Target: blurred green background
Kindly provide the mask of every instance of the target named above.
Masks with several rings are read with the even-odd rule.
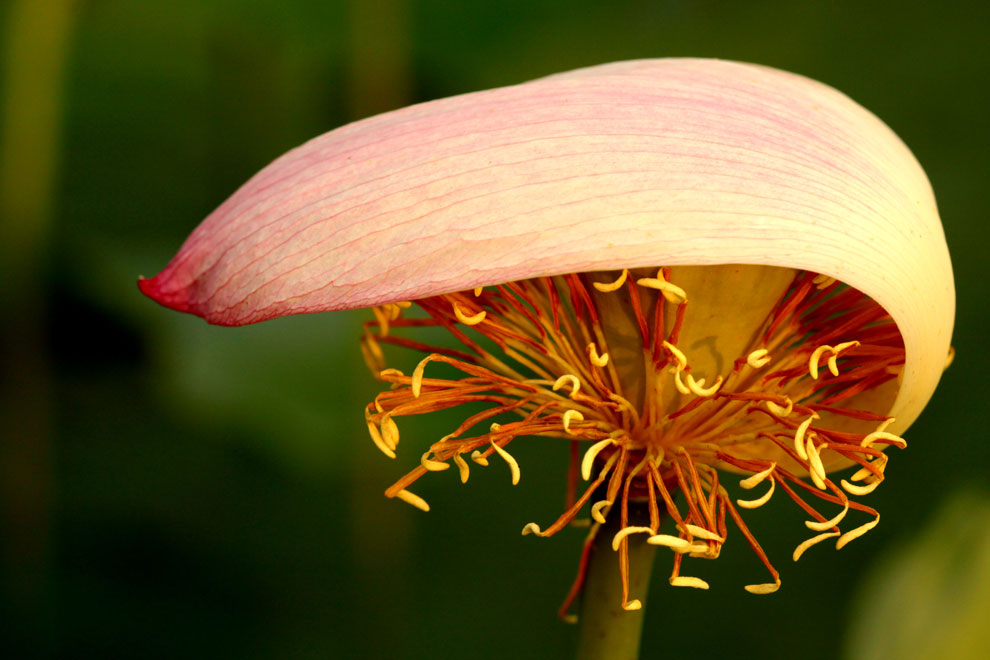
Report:
[[[570,657],[575,633],[553,614],[573,576],[583,534],[577,529],[544,541],[518,535],[523,523],[555,519],[562,503],[566,445],[514,443],[525,479],[514,489],[500,470],[477,471],[466,487],[448,472],[428,479],[418,489],[434,506],[428,515],[380,495],[415,462],[413,446],[445,433],[452,418],[413,421],[403,428],[409,451],[388,462],[367,439],[361,408],[377,391],[358,354],[361,312],[286,318],[240,329],[216,328],[161,308],[138,294],[135,277],[158,273],[194,226],[250,175],[286,149],[348,121],[422,100],[512,83],[567,69],[620,59],[691,55],[746,60],[800,72],[841,89],[884,119],[910,146],[928,171],[938,198],[958,281],[957,360],[869,503],[884,514],[881,526],[839,553],[823,545],[792,566],[789,552],[807,533],[794,506],[778,500],[747,519],[783,575],[783,589],[772,597],[752,597],[741,586],[764,579],[762,569],[735,535],[719,561],[700,566],[711,592],[668,588],[669,557],[660,554],[647,614],[642,657],[821,658],[986,657],[990,551],[985,380],[988,364],[986,181],[990,180],[987,105],[990,11],[985,3],[768,2],[537,0],[6,0],[0,14],[0,213],[0,608],[0,651],[8,657],[469,658]]]

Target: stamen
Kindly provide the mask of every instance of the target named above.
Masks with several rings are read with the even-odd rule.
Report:
[[[429,471],[442,471],[447,469],[451,466],[447,463],[429,459],[430,452],[425,452],[421,458],[421,465]]]
[[[775,484],[776,480],[771,477],[770,480],[770,487],[764,495],[754,500],[747,500],[737,499],[736,504],[742,508],[751,509],[755,509],[760,507],[770,500],[775,490]]]
[[[458,304],[459,303],[453,302],[453,308],[454,314],[458,321],[469,326],[475,326],[482,322],[485,318],[487,313],[484,309],[470,316],[465,314]]]
[[[818,290],[824,289],[830,286],[836,282],[834,278],[821,274],[819,274],[813,278],[812,282]]]
[[[786,407],[782,407],[772,401],[768,400],[765,402],[767,407],[770,412],[779,417],[788,417],[793,410],[793,402],[790,397],[786,397]]]
[[[848,341],[839,344],[832,349],[833,355],[828,359],[827,363],[829,370],[833,376],[839,376],[837,360],[841,351],[851,347],[855,347],[860,345],[860,341]]]
[[[841,512],[831,519],[823,522],[805,521],[806,526],[813,531],[824,531],[838,525],[842,521],[849,510],[849,502],[847,500]]]
[[[794,438],[794,446],[795,450],[802,460],[808,460],[808,456],[806,452],[804,440],[805,434],[814,419],[819,419],[818,413],[813,413],[797,427]]]
[[[403,489],[398,491],[395,495],[397,498],[425,512],[427,512],[431,509],[425,500],[407,490]]]
[[[836,546],[837,551],[853,540],[863,535],[877,525],[879,521],[879,514],[876,514],[876,516],[873,520],[842,535],[837,541]]]
[[[662,270],[659,270],[656,278],[642,278],[635,281],[637,285],[658,290],[668,302],[675,304],[681,304],[687,302],[687,295],[683,289],[666,281],[664,278]]]
[[[793,552],[792,557],[794,562],[798,561],[805,551],[809,548],[829,538],[840,536],[840,532],[827,532],[808,539],[797,546]]]
[[[380,433],[378,428],[374,423],[369,421],[367,424],[370,436],[376,446],[388,457],[393,459],[397,457],[392,448],[388,447],[385,443]]]
[[[763,367],[770,363],[771,359],[768,349],[762,348],[753,351],[747,355],[746,362],[751,368],[758,369]]]
[[[484,287],[478,287],[474,288],[473,293],[475,297],[479,297],[483,291]]]
[[[623,269],[619,277],[614,281],[610,283],[594,282],[593,283],[594,288],[601,292],[610,292],[615,291],[622,287],[625,283],[629,273],[628,269]]]
[[[634,599],[623,604],[623,609],[627,611],[634,611],[642,609],[642,604],[640,600]]]
[[[817,380],[819,373],[819,363],[820,359],[824,353],[832,351],[832,347],[828,345],[822,345],[814,350],[810,357],[808,367],[809,373],[813,380]]]
[[[383,443],[394,451],[397,447],[399,440],[399,431],[397,425],[390,415],[384,414],[381,420],[381,430]]]
[[[459,476],[462,483],[467,483],[470,475],[469,467],[467,463],[459,453],[453,456],[453,459],[459,471]]]
[[[488,466],[489,463],[486,457],[478,450],[472,451],[471,457],[472,461],[482,466]]]
[[[509,466],[511,474],[511,483],[516,486],[519,482],[521,477],[521,472],[517,461],[508,452],[493,441],[489,441],[491,445],[500,456]]]
[[[542,532],[540,527],[536,522],[531,522],[526,524],[522,530],[521,535],[525,536],[531,534],[542,537],[546,536],[545,532]]]
[[[614,551],[618,551],[621,543],[627,536],[637,533],[642,533],[653,534],[654,530],[649,527],[641,526],[629,526],[621,529],[614,535],[612,542],[612,547]]]
[[[605,367],[608,363],[609,359],[609,355],[607,352],[603,354],[599,355],[597,348],[594,342],[588,344],[586,349],[590,360],[596,367]]]
[[[770,583],[747,585],[743,588],[748,592],[754,594],[770,594],[775,592],[779,589],[781,582],[778,578],[774,583]]]
[[[573,398],[580,390],[580,382],[576,375],[570,374],[566,374],[559,377],[552,386],[553,391],[556,391],[568,384],[571,386],[570,396]]]
[[[772,462],[769,467],[744,479],[739,482],[739,486],[748,490],[753,488],[760,483],[770,475],[772,474],[776,467],[776,462]]]
[[[562,424],[565,431],[566,432],[572,435],[576,435],[576,433],[570,429],[570,423],[573,421],[583,421],[585,416],[579,411],[571,409],[564,412],[562,419]]]
[[[414,398],[419,398],[421,392],[423,376],[426,364],[435,359],[436,355],[429,355],[421,360],[417,365],[412,373],[410,386]]]
[[[685,523],[683,526],[683,530],[693,536],[707,540],[715,541],[720,543],[724,543],[724,538],[704,528],[691,524]]]
[[[687,365],[687,359],[684,353],[673,344],[665,340],[662,345],[673,355],[678,365],[679,369],[684,369]]]
[[[594,503],[591,508],[591,516],[597,523],[604,524],[606,521],[605,515],[606,517],[611,507],[612,502],[608,500],[601,500]]]
[[[590,479],[592,465],[596,456],[604,449],[608,446],[615,443],[612,438],[607,438],[596,443],[589,448],[584,455],[581,466],[581,472],[582,478],[586,481]]]
[[[840,482],[843,489],[853,495],[862,496],[872,493],[882,482],[878,480],[863,486],[853,484],[843,478]]]
[[[686,552],[688,547],[692,545],[688,540],[683,538],[665,534],[656,534],[647,539],[647,543],[671,548],[675,551],[679,551]]]
[[[885,441],[902,449],[906,448],[907,444],[905,440],[901,437],[885,431],[874,431],[863,438],[860,446],[865,447],[863,448],[869,447],[874,443],[880,441]]]
[[[669,578],[670,586],[683,587],[689,587],[707,590],[709,589],[709,584],[700,578],[685,576],[678,576]]]
[[[806,453],[808,457],[810,469],[809,474],[817,487],[821,490],[826,490],[825,481],[826,477],[824,468],[819,453],[818,449],[814,442],[813,437],[809,436],[806,440]]]
[[[687,374],[687,387],[691,392],[700,397],[708,397],[713,395],[718,391],[722,384],[723,380],[722,376],[718,376],[714,384],[708,388],[704,388],[705,379],[695,380],[691,374]]]

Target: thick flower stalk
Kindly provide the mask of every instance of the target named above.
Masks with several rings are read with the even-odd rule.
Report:
[[[754,594],[773,593],[781,584],[778,571],[745,523],[743,514],[782,494],[807,513],[807,535],[795,546],[793,560],[826,539],[840,548],[878,524],[879,512],[861,502],[884,480],[888,446],[904,448],[903,432],[921,412],[947,363],[955,304],[950,263],[929,182],[910,152],[882,122],[837,91],[808,79],[762,67],[721,61],[684,59],[623,62],[405,108],[337,129],[286,154],[256,175],[196,230],[161,275],[139,283],[145,293],[167,306],[225,325],[251,323],[287,314],[371,306],[361,347],[373,372],[389,386],[364,411],[371,439],[391,459],[399,451],[399,418],[467,405],[464,420],[440,440],[414,448],[418,463],[385,493],[427,510],[418,478],[454,467],[462,480],[497,458],[517,484],[523,471],[507,445],[524,437],[562,438],[571,449],[567,507],[555,521],[526,522],[522,533],[549,537],[570,524],[590,525],[585,555],[605,518],[619,516],[618,531],[610,540],[622,579],[624,609],[641,607],[628,587],[630,535],[643,535],[672,554],[671,585],[707,589],[686,559],[717,557],[732,524],[751,547],[768,574],[745,587]],[[384,346],[420,351],[423,356],[411,374],[388,367]],[[586,571],[583,564],[563,611],[565,615]],[[460,346],[434,340],[437,329],[455,338]],[[630,520],[632,502],[647,514],[644,520]]]

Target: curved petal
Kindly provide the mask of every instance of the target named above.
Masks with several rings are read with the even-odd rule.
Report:
[[[298,147],[259,172],[199,226],[161,275],[140,282],[141,290],[166,306],[200,315],[213,324],[242,325],[282,315],[367,306],[542,275],[637,266],[736,263],[777,265],[808,269],[837,278],[873,297],[891,313],[904,335],[907,357],[901,390],[891,412],[902,430],[919,414],[939,379],[952,331],[954,300],[951,267],[930,184],[909,150],[881,121],[838,91],[803,77],[759,66],[714,60],[668,59],[623,62],[584,69],[519,85],[423,103],[344,126]]]

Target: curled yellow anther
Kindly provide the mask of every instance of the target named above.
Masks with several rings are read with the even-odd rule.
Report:
[[[470,472],[468,464],[460,454],[455,454],[453,457],[454,462],[459,471],[459,476],[462,483],[467,483],[470,475]]]
[[[822,345],[817,347],[811,355],[809,361],[809,373],[814,380],[818,380],[819,370],[819,363],[820,359],[824,353],[829,352],[833,350],[832,346],[828,345]]]
[[[594,288],[601,292],[611,292],[617,290],[623,286],[628,276],[628,269],[623,269],[619,277],[614,281],[610,283],[594,282],[593,283]]]
[[[817,289],[823,289],[828,287],[835,283],[836,279],[822,274],[818,274],[814,279],[813,277],[812,283],[815,284]]]
[[[780,580],[778,578],[774,583],[770,583],[747,585],[744,587],[747,592],[754,594],[768,594],[776,592],[779,588],[781,584]]]
[[[806,540],[797,546],[793,552],[792,558],[796,563],[799,559],[807,549],[825,540],[825,539],[839,536],[840,532],[827,532],[816,536]]]
[[[573,397],[580,389],[580,382],[576,375],[570,374],[566,374],[559,377],[553,384],[552,389],[556,391],[569,384],[571,388],[570,396]]]
[[[648,544],[668,547],[676,551],[686,551],[691,544],[688,540],[680,537],[664,534],[656,534],[647,539]]]
[[[686,576],[670,577],[669,582],[671,586],[682,587],[689,587],[707,590],[709,588],[709,584],[700,578]]]
[[[836,546],[836,550],[839,550],[851,541],[863,535],[877,525],[879,521],[879,513],[873,520],[850,531],[842,535],[837,541]]]
[[[882,440],[886,440],[890,444],[902,449],[906,447],[907,445],[906,441],[901,437],[885,431],[875,431],[865,436],[861,443],[861,447],[869,447],[875,442]]]
[[[806,438],[806,451],[808,458],[810,468],[809,473],[814,484],[821,490],[826,490],[826,485],[825,483],[826,475],[823,464],[821,460],[818,448],[815,444],[812,437]]]
[[[776,469],[776,462],[772,462],[769,467],[744,479],[739,482],[739,486],[748,490],[753,488],[769,476]]]
[[[687,367],[687,359],[684,353],[674,345],[665,340],[662,343],[665,349],[669,351],[674,357],[680,369]]]
[[[774,402],[768,400],[765,402],[768,409],[771,413],[779,417],[786,417],[790,415],[793,410],[793,402],[790,398],[785,396],[786,402],[786,406],[782,407]]]
[[[751,500],[736,499],[737,506],[747,509],[755,509],[760,507],[770,500],[775,490],[775,480],[772,476],[770,479],[770,487],[764,495],[758,498]]]
[[[606,438],[592,445],[585,453],[582,460],[581,469],[582,478],[586,481],[590,479],[591,469],[595,458],[599,453],[614,441],[610,438]]]
[[[473,295],[476,297],[480,296],[483,291],[484,287],[475,287],[473,291]]]
[[[853,340],[841,343],[832,348],[832,353],[827,362],[829,370],[834,377],[839,375],[837,360],[842,351],[849,348],[859,346],[861,342]]]
[[[597,367],[603,367],[607,365],[609,358],[609,356],[607,352],[603,354],[599,355],[597,348],[594,342],[588,344],[587,350],[590,361]]]
[[[607,515],[611,507],[612,502],[608,500],[601,500],[594,503],[591,508],[591,517],[597,522],[603,524],[606,522],[605,516]]]
[[[846,500],[844,507],[839,513],[831,519],[821,522],[809,521],[805,521],[806,526],[813,531],[824,531],[838,525],[843,519],[848,512],[849,508],[849,501]]]
[[[469,326],[473,326],[482,322],[486,316],[486,310],[481,310],[473,315],[469,316],[464,313],[455,301],[453,304],[453,309],[455,317],[462,323]]]
[[[394,451],[399,443],[399,431],[397,425],[390,415],[387,414],[382,417],[381,426],[382,439],[385,444]]]
[[[685,291],[681,288],[665,280],[661,269],[658,273],[656,278],[641,278],[636,281],[636,285],[659,290],[665,299],[674,304],[681,304],[687,302],[687,297]]]
[[[614,535],[612,542],[612,547],[614,551],[618,551],[622,540],[631,534],[640,533],[653,534],[654,529],[644,526],[629,526],[621,529]]]
[[[678,524],[678,528],[698,538],[715,541],[720,543],[724,542],[724,538],[713,532],[702,527],[692,524],[686,523],[682,526]]]
[[[575,435],[575,432],[570,429],[570,423],[573,421],[584,421],[584,416],[580,411],[574,410],[568,410],[564,412],[562,419],[562,424],[565,431],[571,435]]]
[[[489,464],[488,459],[478,450],[474,450],[471,455],[471,459],[477,464],[483,466],[488,466]]]
[[[682,394],[686,395],[691,393],[691,390],[687,387],[683,381],[681,376],[682,372],[681,368],[677,367],[672,367],[674,370],[674,380],[675,388]]]
[[[426,364],[433,360],[433,354],[422,359],[417,365],[412,373],[410,386],[414,397],[416,398],[420,397],[424,372]]]
[[[802,460],[808,460],[808,456],[806,452],[804,438],[807,431],[813,420],[819,418],[818,413],[813,413],[797,427],[794,438],[794,447],[796,452]]]
[[[747,355],[746,361],[749,366],[755,369],[761,368],[770,363],[771,359],[768,349],[762,348],[753,351]]]
[[[521,472],[518,463],[508,452],[491,440],[490,444],[509,466],[511,475],[511,482],[514,486],[519,483],[521,476]]]
[[[642,609],[642,602],[638,599],[633,599],[623,604],[622,606],[625,611],[634,611]]]
[[[845,490],[851,494],[858,496],[862,496],[871,493],[880,485],[881,481],[877,480],[871,483],[864,485],[853,484],[843,478],[840,483],[844,490]]]
[[[396,458],[396,455],[393,449],[386,445],[378,428],[374,423],[369,421],[367,424],[370,436],[376,446],[389,458]]]
[[[541,530],[540,526],[536,522],[531,522],[526,524],[522,530],[521,534],[524,536],[531,534],[542,537],[546,536]]]
[[[421,465],[426,469],[430,471],[442,471],[447,469],[451,466],[448,463],[429,459],[430,452],[425,452],[421,458]]]
[[[721,386],[723,380],[722,376],[718,376],[715,382],[709,388],[704,388],[705,379],[704,378],[697,380],[690,374],[687,374],[687,386],[689,390],[697,396],[702,397],[707,397],[715,394]]]
[[[395,494],[397,498],[425,512],[430,510],[429,506],[425,500],[409,491],[404,489]]]

